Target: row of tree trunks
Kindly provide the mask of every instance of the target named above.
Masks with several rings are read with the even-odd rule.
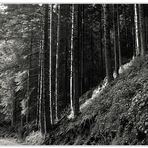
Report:
[[[39,95],[38,99],[37,116],[37,125],[39,122],[39,128],[41,129],[41,133],[44,135],[50,132],[52,123],[53,124],[59,121],[58,112],[59,88],[59,66],[60,60],[59,62],[60,36],[61,14],[61,8],[59,4],[57,7],[57,16],[56,41],[57,39],[56,46],[56,55],[55,64],[56,62],[55,71],[55,99],[52,95],[52,64],[52,56],[53,52],[52,43],[52,34],[53,36],[52,27],[53,7],[54,6],[50,5],[50,13],[49,10],[49,6],[45,5],[44,31],[44,43],[43,48],[41,44],[40,59],[40,73],[38,81],[39,81],[39,89],[38,91]],[[78,5],[71,5],[71,23],[70,56],[70,76],[69,80],[70,86],[69,91],[70,89],[70,101],[71,113],[75,118],[79,113],[79,98],[83,91],[83,76],[84,70],[83,72],[84,63],[83,59],[84,53],[83,49],[84,29],[84,6]],[[111,44],[111,18],[110,20],[111,15],[110,11],[111,9],[110,5],[104,4],[103,7],[103,14],[104,18],[103,23],[103,28],[104,34],[100,33],[100,37],[104,35],[104,52],[101,48],[101,57],[105,56],[105,60],[106,76],[109,83],[113,80],[113,66]],[[119,69],[122,64],[121,54],[120,39],[120,18],[118,5],[112,5],[113,11],[113,30],[114,36],[113,40],[114,46],[114,64],[116,76],[120,75],[119,74]],[[136,46],[136,55],[145,55],[144,27],[142,6],[134,4],[135,16],[135,24]],[[65,49],[66,53],[65,60],[65,71],[67,71],[68,63],[68,45],[66,41],[66,47]],[[93,44],[93,35],[94,34],[90,33],[91,44]],[[64,84],[65,89],[68,87],[67,82]],[[91,53],[92,55],[92,62],[93,60],[93,49]],[[67,75],[65,72],[65,80],[67,79]],[[101,22],[101,13],[100,15],[100,24]],[[104,62],[102,57],[102,66]],[[66,93],[67,100],[69,98]],[[102,48],[102,41],[100,44]],[[48,22],[50,17],[50,23]]]

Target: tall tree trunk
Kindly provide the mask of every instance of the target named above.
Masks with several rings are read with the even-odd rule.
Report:
[[[145,38],[145,48],[148,49],[148,42],[147,44],[148,36],[148,17],[144,15],[144,24]]]
[[[103,30],[104,26],[103,27],[104,22],[102,21],[104,21],[103,17],[105,17],[102,15],[105,15],[101,12],[103,12],[103,8],[101,5],[100,18],[100,39],[99,37],[100,41],[100,45],[101,51],[100,50],[101,54],[101,80],[105,77],[106,73],[105,75],[106,71],[105,73],[105,66],[104,68],[105,63],[105,59],[104,56],[105,58],[104,54],[103,47],[104,42],[103,37],[104,39],[103,35],[104,36],[103,32],[104,28]]]
[[[74,34],[75,26],[77,23],[77,16],[75,16],[75,13],[78,11],[75,11],[75,6],[76,5],[72,4],[72,19],[71,17],[72,22],[70,23],[72,23],[71,30],[71,49],[70,64],[70,97],[71,113],[72,117],[74,117],[78,115],[79,111],[79,102],[78,91],[77,89],[79,84],[78,83],[78,64],[74,58],[75,56],[75,59],[77,54],[76,48],[74,51],[74,47],[77,47],[75,46],[74,45]],[[76,10],[78,10],[77,7]]]
[[[118,43],[118,39],[117,41],[118,37],[118,33],[117,30],[118,32],[117,19],[117,9],[116,5],[113,4],[113,23],[114,37],[114,52],[115,66],[115,73],[117,77],[119,74],[119,70],[118,72],[119,68],[119,58]]]
[[[106,70],[106,74],[108,82],[111,82],[109,81],[113,80],[112,66],[111,59],[111,55],[110,40],[110,25],[109,20],[110,22],[109,13],[109,5],[104,4],[103,6],[104,18],[104,42],[105,58]]]
[[[137,4],[134,4],[135,18],[135,28],[136,42],[136,56],[139,56],[140,54],[139,40],[139,33],[138,20],[137,6]]]
[[[145,38],[144,25],[143,11],[143,5],[142,4],[138,4],[139,12],[139,28],[140,36],[141,50],[141,56],[144,56],[145,54]]]
[[[90,30],[90,42],[91,46],[90,44],[91,48],[91,69],[92,67],[91,72],[90,81],[90,85],[89,85],[91,89],[93,87],[94,83],[94,56],[93,52],[94,54],[93,43],[93,33],[91,29]]]
[[[37,106],[36,119],[36,124],[38,128],[39,126],[39,114],[40,110],[39,112],[40,106],[40,90],[41,76],[41,40],[40,43],[39,53],[38,60],[38,80],[37,93]]]
[[[45,128],[44,124],[45,122],[44,113],[45,115],[44,108],[44,104],[43,91],[44,93],[43,87],[43,83],[44,85],[43,80],[43,75],[44,77],[43,70],[44,63],[43,58],[43,36],[41,37],[40,46],[40,50],[39,55],[40,53],[40,60],[39,58],[40,62],[40,82],[39,89],[40,87],[39,94],[39,128],[43,136],[45,133]],[[43,31],[42,28],[42,21],[41,23],[41,35]]]
[[[50,46],[49,47],[50,50],[49,57],[50,55],[49,60],[50,58],[49,63],[49,90],[50,104],[50,116],[51,124],[53,124],[53,116],[54,118],[53,113],[53,106],[52,91],[52,18],[53,6],[51,3],[50,8],[50,43],[49,41]]]
[[[83,58],[84,54],[84,48],[83,50],[84,46],[83,48],[84,40],[84,5],[81,5],[83,6],[79,6],[81,7],[81,11],[79,12],[80,14],[80,16],[77,16],[80,18],[78,22],[82,21],[81,22],[81,23],[78,24],[78,28],[81,24],[81,28],[78,29],[81,30],[80,37],[81,38],[79,42],[80,42],[81,53],[80,64],[81,65],[80,68],[81,72],[80,77],[80,93],[82,96],[83,92],[83,75],[84,63],[83,59],[84,61],[84,56]]]
[[[75,82],[74,87],[74,112],[75,118],[79,113],[79,104],[80,88],[79,77],[80,71],[79,67],[80,57],[80,48],[81,50],[80,46],[79,41],[80,43],[80,35],[81,31],[78,25],[81,24],[81,21],[79,17],[80,17],[81,13],[81,5],[77,5],[79,4],[75,5],[74,6],[75,11],[74,9],[75,18],[74,25],[75,30],[74,35],[75,33],[74,38],[74,45],[75,43],[74,50],[74,84]]]
[[[69,77],[68,73],[69,73],[68,65],[68,61],[69,49],[68,51],[69,45],[68,47],[69,36],[67,35],[66,37],[66,41],[65,54],[65,76],[64,74],[65,80],[65,88],[64,86],[65,90],[65,94],[66,106],[68,105],[68,100],[69,96],[68,98],[68,92],[67,92],[69,88],[68,85],[68,81],[66,80],[69,80],[68,75]],[[68,25],[68,23],[66,23],[66,28],[70,27]],[[68,30],[67,28],[66,32],[66,34],[70,33],[68,31]]]
[[[31,92],[30,94],[31,90],[30,92],[31,87],[30,89],[31,84],[30,86],[31,76],[30,77],[31,73],[30,75],[31,71],[30,73],[31,66],[32,54],[33,40],[33,33],[31,30],[31,35],[30,48],[29,63],[29,67],[27,72],[28,76],[27,81],[27,112],[26,117],[26,121],[28,124],[31,118],[30,109],[30,105],[31,101],[30,98]]]
[[[133,47],[132,45],[133,49],[133,55],[135,58],[136,54],[136,44],[135,40],[136,42],[135,31],[135,23],[134,18],[135,14],[134,9],[134,5],[132,5],[132,13],[133,11],[132,16],[132,37]]]
[[[74,47],[73,43],[74,33],[74,5],[72,5],[71,10],[72,8],[71,12],[72,10],[71,15],[71,45],[70,60],[70,101],[71,111],[71,115],[74,116],[74,107],[73,92],[73,53]]]
[[[57,41],[56,56],[56,69],[55,84],[55,113],[56,123],[58,120],[58,92],[59,94],[58,90],[59,82],[58,76],[59,64],[59,45],[60,41],[59,43],[60,39],[60,4],[56,7],[58,7],[58,15],[57,30]]]
[[[49,80],[50,77],[49,72],[49,55],[48,40],[48,10],[49,8],[47,3],[45,6],[45,16],[44,31],[44,70],[43,68],[44,72],[44,81],[43,79],[44,85],[43,84],[44,89],[43,87],[44,91],[44,95],[45,111],[45,134],[48,134],[50,130],[51,126],[51,121],[50,110],[51,112],[50,105],[50,100],[49,93],[52,94],[50,93],[52,92],[48,92],[52,90],[48,88],[50,88],[51,84],[50,82],[52,81],[50,81]],[[49,84],[49,82],[50,83],[50,87]]]
[[[117,28],[118,32],[118,38],[117,39],[118,43],[119,57],[119,67],[123,66],[122,65],[122,59],[121,52],[120,39],[120,18],[118,4],[117,7],[117,26],[118,30]]]
[[[40,52],[41,56],[40,57],[40,89],[39,104],[39,127],[42,134],[43,136],[45,132],[44,121],[45,123],[44,118],[44,107],[43,92],[43,54],[44,53]]]
[[[126,17],[127,19],[126,7],[128,6],[124,5],[124,11],[123,9],[124,16],[123,14],[124,18],[124,22],[125,30],[125,35],[126,43],[125,41],[126,45],[126,50],[128,50],[128,45],[129,47],[128,42],[129,44],[128,37],[127,30],[128,32],[127,27]]]

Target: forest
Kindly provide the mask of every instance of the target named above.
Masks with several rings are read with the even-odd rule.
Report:
[[[148,139],[148,57],[147,53],[148,45],[148,4],[0,4],[0,145],[148,145]]]

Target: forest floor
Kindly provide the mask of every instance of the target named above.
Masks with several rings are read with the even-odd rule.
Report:
[[[18,138],[17,134],[13,131],[12,130],[12,129],[8,127],[7,129],[5,126],[1,126],[3,127],[0,127],[0,145],[18,145],[22,144],[18,139]]]
[[[17,139],[11,138],[0,138],[0,145],[19,145],[19,143],[15,140]]]

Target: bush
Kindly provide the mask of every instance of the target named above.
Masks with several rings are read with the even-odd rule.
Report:
[[[27,144],[35,145],[39,145],[43,143],[44,139],[44,138],[41,133],[41,132],[38,131],[34,132],[35,131],[32,132],[26,137],[25,142]]]

